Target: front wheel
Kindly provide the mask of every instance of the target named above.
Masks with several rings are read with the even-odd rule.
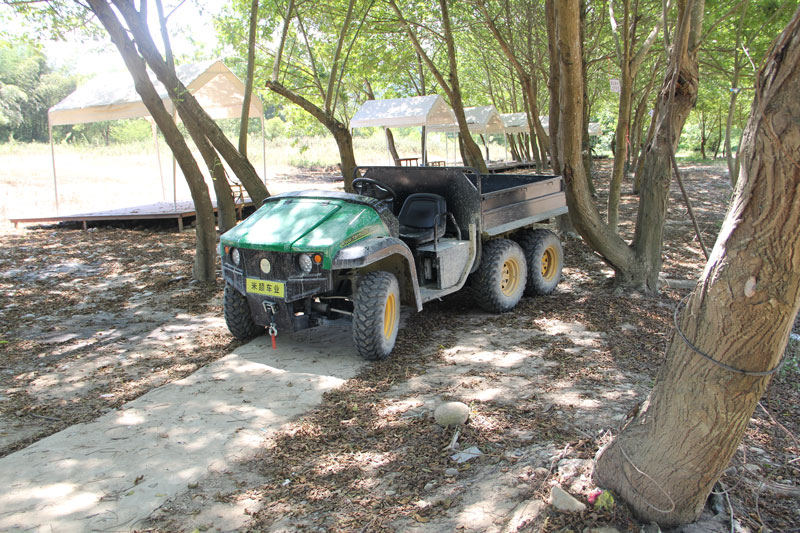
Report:
[[[496,239],[488,242],[484,245],[478,270],[475,272],[472,284],[473,295],[480,307],[489,312],[500,313],[510,311],[519,303],[525,289],[527,274],[526,260],[522,248],[517,243],[507,239]]]
[[[361,356],[369,360],[382,360],[388,357],[394,347],[399,327],[400,303],[398,282],[394,275],[387,272],[370,272],[360,278],[356,295],[354,299],[353,326],[353,337],[356,348]]]
[[[525,232],[519,241],[525,253],[528,267],[528,276],[525,294],[531,296],[546,295],[552,293],[560,281],[563,264],[563,250],[558,236],[551,231],[544,229],[535,229]]]
[[[252,317],[251,311],[246,297],[240,293],[230,284],[226,282],[224,290],[223,303],[224,317],[228,328],[232,335],[240,340],[248,340],[256,336],[263,331],[264,328],[255,323]]]

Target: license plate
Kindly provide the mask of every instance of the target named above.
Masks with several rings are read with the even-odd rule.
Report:
[[[269,281],[259,279],[247,278],[246,282],[246,290],[248,293],[252,293],[283,298],[285,295],[285,283]]]

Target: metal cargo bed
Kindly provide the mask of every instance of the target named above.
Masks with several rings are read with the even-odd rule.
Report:
[[[480,234],[489,237],[512,231],[567,213],[563,179],[559,176],[526,174],[480,174],[475,169],[460,167],[363,167],[356,170],[356,177],[371,178],[392,188],[397,194],[397,210],[409,194],[417,192],[428,192],[441,195],[446,199],[448,210],[452,212],[464,235],[469,235],[469,224],[475,224]]]

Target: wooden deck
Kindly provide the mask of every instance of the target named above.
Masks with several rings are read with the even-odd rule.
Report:
[[[192,201],[182,201],[177,203],[169,202],[161,202],[153,204],[115,209],[111,210],[58,216],[20,218],[9,218],[16,228],[19,223],[51,222],[55,223],[68,222],[82,223],[84,229],[87,229],[87,223],[94,221],[160,220],[176,219],[178,226],[178,231],[182,231],[184,226],[184,219],[196,216],[196,212]],[[236,200],[236,209],[240,216],[243,209],[254,206],[253,202],[248,198]],[[212,201],[215,213],[217,212],[216,201]]]
[[[499,173],[508,171],[513,170],[535,168],[536,163],[532,161],[524,161],[520,162],[514,161],[505,161],[503,162],[491,163],[487,166],[490,173]]]

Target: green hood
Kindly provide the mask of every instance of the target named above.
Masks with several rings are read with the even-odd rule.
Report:
[[[264,205],[239,225],[222,235],[220,242],[221,247],[227,246],[281,252],[318,252],[323,254],[323,268],[330,268],[331,260],[340,249],[368,236],[389,235],[389,231],[372,205],[370,199],[361,196],[327,191],[305,191],[275,196],[268,199]]]

